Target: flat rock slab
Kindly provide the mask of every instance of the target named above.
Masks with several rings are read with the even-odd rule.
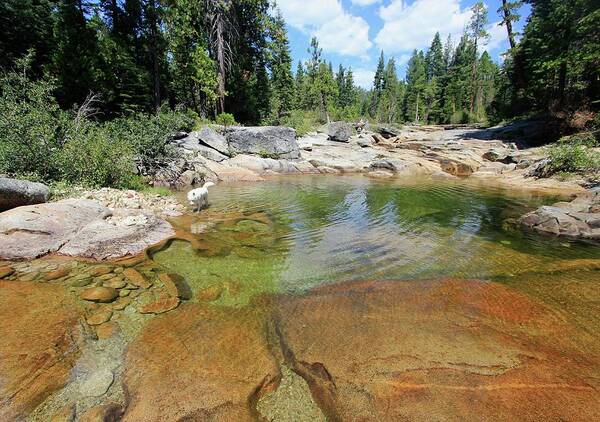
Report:
[[[97,259],[112,259],[139,253],[148,247],[173,235],[174,231],[169,223],[151,214],[145,214],[137,210],[119,210],[114,212],[96,202],[83,199],[69,199],[57,202],[16,208],[0,214],[0,259],[16,260],[21,259],[31,259],[55,252],[64,255]]]
[[[124,385],[128,401],[123,421],[211,420],[220,421],[256,421],[252,405],[258,390],[273,382],[279,373],[275,360],[271,356],[264,334],[265,322],[262,315],[249,309],[228,309],[196,304],[185,304],[163,316],[157,317],[150,321],[138,338],[129,345],[125,362]]]
[[[319,288],[302,297],[285,297],[280,300],[276,318],[276,327],[289,366],[308,381],[315,401],[330,420],[426,421],[433,420],[593,420],[600,411],[598,372],[599,362],[574,344],[571,337],[578,328],[566,324],[559,315],[524,295],[494,283],[463,280],[380,282],[357,282]]]
[[[83,337],[80,321],[81,316],[76,303],[63,286],[47,284],[7,281],[2,281],[0,288],[0,331],[1,335],[0,348],[0,421],[22,420],[51,394],[65,385],[69,380],[71,370],[80,354]]]

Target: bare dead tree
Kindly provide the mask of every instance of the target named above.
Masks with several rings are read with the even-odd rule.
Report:
[[[218,112],[224,112],[225,108],[225,87],[226,73],[231,67],[233,60],[233,41],[237,36],[237,30],[230,0],[205,0],[206,19],[208,20],[210,48],[211,54],[217,63],[218,79]]]

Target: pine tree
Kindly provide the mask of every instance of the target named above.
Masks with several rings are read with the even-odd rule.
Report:
[[[371,94],[371,101],[369,109],[369,113],[373,118],[376,115],[383,87],[383,79],[385,68],[385,63],[384,54],[382,50],[381,52],[374,78],[373,88]]]
[[[408,64],[406,79],[406,92],[404,104],[404,110],[405,120],[417,123],[421,121],[424,113],[424,98],[427,86],[427,79],[425,59],[423,52],[415,49]]]
[[[425,102],[426,110],[424,116],[424,121],[439,123],[443,120],[442,106],[443,100],[442,96],[443,86],[443,78],[446,72],[446,67],[444,55],[444,51],[439,33],[436,33],[434,37],[431,45],[425,57],[427,72],[427,81],[428,85],[425,91]]]
[[[276,15],[270,19],[270,59],[273,112],[277,122],[282,117],[288,115],[292,109],[295,95],[294,90],[294,81],[291,70],[291,54],[284,21],[279,10]]]
[[[471,79],[471,90],[470,113],[474,113],[474,109],[480,94],[480,88],[478,84],[477,66],[478,64],[477,56],[480,43],[486,44],[490,34],[485,29],[488,23],[487,10],[485,4],[481,1],[479,1],[471,8],[472,12],[471,20],[468,27],[470,35],[474,45],[474,51],[475,57],[473,61],[473,65]]]
[[[378,120],[387,123],[391,123],[399,120],[398,106],[399,86],[394,58],[390,58],[383,73],[381,94],[377,112]]]
[[[499,24],[506,27],[509,43],[511,50],[514,50],[516,46],[515,36],[516,34],[513,30],[513,23],[518,21],[520,19],[520,15],[518,13],[518,9],[523,5],[523,1],[516,1],[502,0],[502,6],[497,10],[503,20]]]
[[[304,108],[306,103],[306,78],[304,68],[302,63],[299,59],[295,76],[295,108],[300,109]]]

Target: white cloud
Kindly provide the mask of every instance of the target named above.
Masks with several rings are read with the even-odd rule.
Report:
[[[311,36],[316,36],[324,51],[349,56],[366,57],[372,43],[369,39],[369,25],[362,17],[354,16],[345,11],[340,0],[280,0],[276,3],[288,24]],[[363,2],[372,0],[356,0]]]
[[[507,42],[507,35],[506,28],[498,24],[501,22],[496,22],[490,26],[487,30],[490,36],[488,43],[482,48],[483,50],[492,51],[498,48],[503,47],[505,42]]]
[[[392,0],[389,5],[380,7],[379,15],[385,23],[374,40],[380,48],[389,53],[398,52],[404,52],[427,48],[436,32],[440,32],[443,39],[449,34],[455,36],[460,35],[472,16],[469,8],[461,9],[459,0],[416,0],[408,6],[403,0]]]
[[[370,89],[372,88],[375,72],[371,69],[362,68],[358,68],[353,70],[353,74],[354,82],[357,86],[359,86],[365,89]]]
[[[326,51],[335,52],[342,55],[365,57],[367,56],[367,51],[371,48],[372,44],[368,36],[369,26],[363,18],[354,16],[347,14],[343,14],[314,31],[313,35],[317,37],[322,48]]]
[[[357,6],[368,6],[377,3],[378,3],[382,0],[351,0],[351,3]]]
[[[337,0],[280,0],[276,3],[288,24],[300,30],[306,31],[308,28],[322,25],[343,13],[341,1]]]

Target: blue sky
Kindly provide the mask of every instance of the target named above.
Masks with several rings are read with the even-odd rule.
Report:
[[[307,50],[312,35],[318,38],[326,60],[331,61],[336,69],[339,63],[353,68],[356,83],[366,88],[370,87],[380,52],[383,48],[386,59],[393,56],[397,64],[399,76],[403,78],[408,59],[415,48],[427,49],[436,31],[440,32],[444,43],[449,34],[456,43],[470,17],[470,8],[477,0],[277,0],[277,5],[286,20],[294,62],[294,70],[298,60],[306,60],[308,56]],[[506,29],[497,25],[500,18],[496,12],[502,0],[486,0],[490,25],[488,29],[491,37],[486,48],[495,60],[501,61],[501,54],[507,50]],[[516,26],[517,31],[521,29],[529,12],[528,6],[524,6],[521,11],[522,19]]]

